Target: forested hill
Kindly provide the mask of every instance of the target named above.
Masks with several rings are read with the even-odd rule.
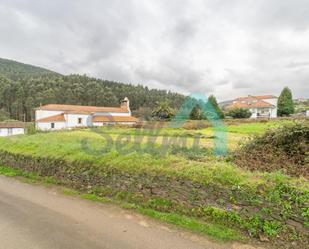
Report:
[[[34,117],[33,109],[41,104],[57,103],[66,104],[91,105],[104,106],[119,106],[119,102],[126,96],[130,99],[131,109],[136,111],[140,108],[153,108],[157,102],[164,101],[168,101],[172,108],[178,108],[185,98],[183,95],[163,90],[150,89],[141,85],[126,84],[110,81],[93,78],[83,75],[72,75],[66,76],[44,69],[8,60],[0,59],[0,121],[6,119],[14,119],[31,121]]]
[[[0,74],[3,75],[8,78],[12,79],[16,79],[20,77],[29,76],[34,76],[51,75],[49,74],[55,75],[59,75],[58,73],[39,67],[34,66],[27,64],[22,63],[11,60],[0,58]]]

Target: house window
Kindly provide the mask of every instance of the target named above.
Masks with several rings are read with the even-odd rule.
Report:
[[[11,135],[13,133],[13,129],[12,128],[8,128],[8,135]]]
[[[78,118],[78,124],[82,124],[82,118]]]
[[[51,128],[54,129],[55,127],[55,123],[51,123]]]

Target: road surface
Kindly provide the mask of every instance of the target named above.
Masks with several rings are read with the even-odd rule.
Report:
[[[21,182],[16,179],[8,178],[0,176],[0,249],[219,249],[234,248],[234,245],[222,245],[209,241],[202,237],[197,236],[160,223],[151,219],[145,217],[109,204],[100,204],[80,199],[76,197],[69,197],[61,194],[56,188],[33,185]]]

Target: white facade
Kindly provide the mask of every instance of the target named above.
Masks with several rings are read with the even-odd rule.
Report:
[[[249,110],[252,114],[250,118],[256,119],[257,118],[276,118],[277,116],[277,104],[278,98],[272,95],[256,96],[250,96],[246,97],[241,97],[234,100],[232,101],[234,102],[225,108],[230,109],[240,108],[249,109]]]
[[[277,118],[277,107],[263,107],[259,108],[251,108],[249,109],[252,114],[250,118],[264,118],[262,117],[269,118]]]
[[[15,135],[20,135],[25,134],[25,129],[23,128],[0,128],[0,137],[10,136]]]
[[[128,125],[136,123],[135,118],[131,116],[131,112],[129,106],[129,101],[126,97],[122,102],[120,108],[110,107],[79,106],[67,105],[47,105],[36,109],[35,111],[36,129],[45,131],[50,130],[55,130],[68,129],[82,127],[88,127],[108,125],[115,124],[124,124]],[[104,117],[103,121],[93,121],[93,119],[98,116]]]
[[[309,117],[309,110],[307,110],[306,113],[306,117]]]
[[[39,130],[43,131],[54,130],[59,130],[67,128],[66,124],[64,123],[66,122],[36,122],[36,129]]]

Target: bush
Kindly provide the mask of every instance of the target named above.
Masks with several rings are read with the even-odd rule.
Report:
[[[227,116],[229,116],[235,119],[238,118],[250,118],[252,114],[249,110],[250,109],[241,108],[237,108],[232,110],[227,113]]]
[[[293,124],[287,124],[273,130],[269,130],[264,134],[259,136],[255,136],[251,141],[243,146],[236,154],[236,161],[239,166],[242,166],[247,168],[267,171],[280,170],[284,171],[290,175],[309,177],[309,126],[308,122],[298,122]]]

